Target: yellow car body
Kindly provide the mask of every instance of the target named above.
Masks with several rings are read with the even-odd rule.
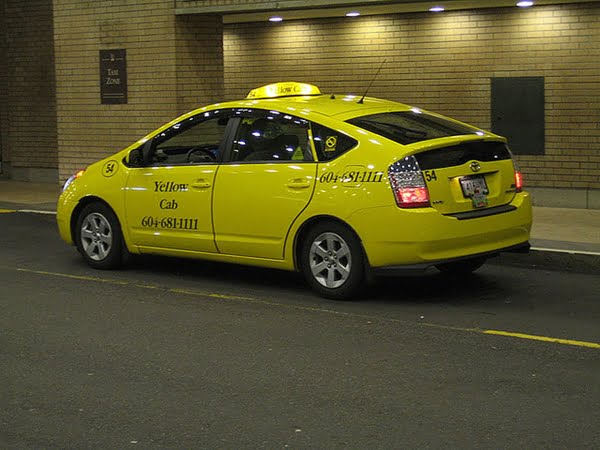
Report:
[[[305,272],[307,280],[320,294],[338,299],[357,295],[369,271],[432,266],[469,273],[495,252],[527,248],[532,218],[530,196],[521,189],[521,178],[503,138],[460,122],[395,102],[365,97],[323,95],[315,86],[288,82],[257,88],[243,100],[207,106],[181,116],[123,150],[86,168],[69,182],[58,201],[57,218],[61,239],[76,246],[93,267],[108,268],[118,265],[124,252],[199,258]],[[347,254],[341,268],[334,272],[336,252]],[[324,248],[318,248],[317,231]]]

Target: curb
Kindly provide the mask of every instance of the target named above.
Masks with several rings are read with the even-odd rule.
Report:
[[[56,214],[56,203],[46,203],[28,204],[20,203],[4,202],[0,202],[0,209],[11,210],[17,212],[28,213],[51,214]]]
[[[505,265],[517,267],[530,268],[558,271],[564,271],[588,274],[600,274],[600,253],[571,251],[567,250],[541,249],[536,249],[534,246],[527,254],[503,253],[496,257],[489,260],[489,264]]]

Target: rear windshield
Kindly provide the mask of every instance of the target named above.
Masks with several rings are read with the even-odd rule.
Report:
[[[438,117],[424,113],[411,110],[411,111],[383,113],[363,116],[348,120],[347,122],[367,130],[404,145],[427,140],[451,136],[477,134],[479,130]]]

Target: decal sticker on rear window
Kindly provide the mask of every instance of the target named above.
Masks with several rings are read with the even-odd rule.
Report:
[[[325,152],[334,152],[336,151],[337,143],[337,136],[328,136],[325,141]]]

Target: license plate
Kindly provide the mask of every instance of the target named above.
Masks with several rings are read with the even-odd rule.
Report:
[[[487,196],[489,192],[485,178],[483,175],[475,175],[471,176],[467,176],[460,178],[460,184],[464,197],[471,199],[474,207],[479,208],[486,207],[488,204]]]
[[[489,193],[485,178],[483,175],[475,175],[473,176],[467,176],[460,178],[460,183],[462,190],[464,196],[468,198],[472,197],[476,194],[481,194],[485,195],[489,194]]]

